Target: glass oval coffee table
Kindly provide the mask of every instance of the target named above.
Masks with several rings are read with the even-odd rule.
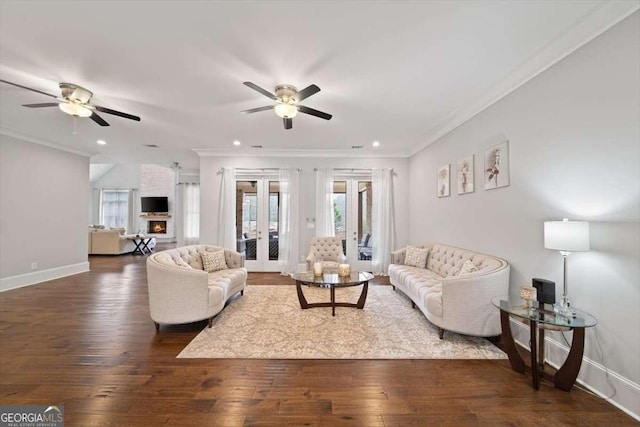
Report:
[[[303,273],[295,273],[290,276],[296,281],[297,293],[301,308],[305,309],[319,307],[332,307],[332,316],[335,316],[335,307],[350,307],[363,309],[365,304],[368,288],[368,282],[374,278],[373,274],[366,272],[353,272],[348,276],[341,277],[337,274],[324,274],[321,276],[315,276],[313,272],[307,272]],[[313,287],[326,288],[330,288],[330,302],[308,303],[302,291],[302,285]],[[335,302],[335,289],[340,288],[349,287],[363,285],[362,291],[357,303]]]

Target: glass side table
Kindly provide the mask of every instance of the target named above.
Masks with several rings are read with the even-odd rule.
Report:
[[[587,312],[571,307],[574,316],[564,316],[554,311],[554,306],[547,304],[540,304],[534,301],[531,308],[524,305],[522,301],[510,301],[508,297],[494,297],[490,302],[500,310],[503,342],[513,371],[525,373],[530,370],[534,389],[539,389],[540,377],[552,381],[557,388],[566,391],[570,391],[574,384],[581,366],[584,348],[585,328],[592,327],[597,324],[596,318]],[[572,330],[573,336],[570,351],[563,365],[553,374],[545,371],[544,345],[545,339],[545,330],[567,331]],[[510,325],[510,317],[514,317],[529,325],[531,346],[531,361],[530,366],[527,365],[513,338]]]

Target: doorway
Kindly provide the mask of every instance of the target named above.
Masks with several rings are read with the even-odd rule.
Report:
[[[333,189],[333,202],[335,229],[335,236],[341,238],[343,243],[343,250],[352,268],[359,271],[371,271],[372,243],[373,243],[371,230],[372,184],[370,178],[335,178]]]
[[[278,257],[279,253],[279,217],[280,195],[279,180],[272,178],[264,177],[236,181],[236,225],[237,251],[245,255],[245,266],[248,271],[279,271]]]

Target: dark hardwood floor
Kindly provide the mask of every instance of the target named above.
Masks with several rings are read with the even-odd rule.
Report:
[[[473,360],[235,360],[179,359],[174,358],[206,325],[205,321],[194,324],[164,327],[157,333],[149,317],[145,265],[146,256],[90,256],[91,272],[5,292],[0,294],[0,404],[64,405],[66,425],[274,426],[295,425],[357,426],[442,426],[446,425],[533,426],[579,425],[583,426],[638,425],[633,419],[604,401],[578,389],[565,393],[544,382],[538,392],[533,389],[529,378],[511,370],[507,361]],[[248,286],[270,283],[293,283],[277,274],[251,273]]]

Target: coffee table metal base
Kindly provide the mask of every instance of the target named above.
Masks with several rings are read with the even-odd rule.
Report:
[[[335,286],[331,285],[327,285],[330,289],[330,302],[310,303],[307,301],[302,291],[302,282],[296,280],[297,293],[301,308],[304,309],[319,307],[332,307],[332,316],[335,316],[335,307],[349,307],[363,309],[365,304],[368,290],[368,281],[363,282],[363,288],[357,303],[335,302]]]

